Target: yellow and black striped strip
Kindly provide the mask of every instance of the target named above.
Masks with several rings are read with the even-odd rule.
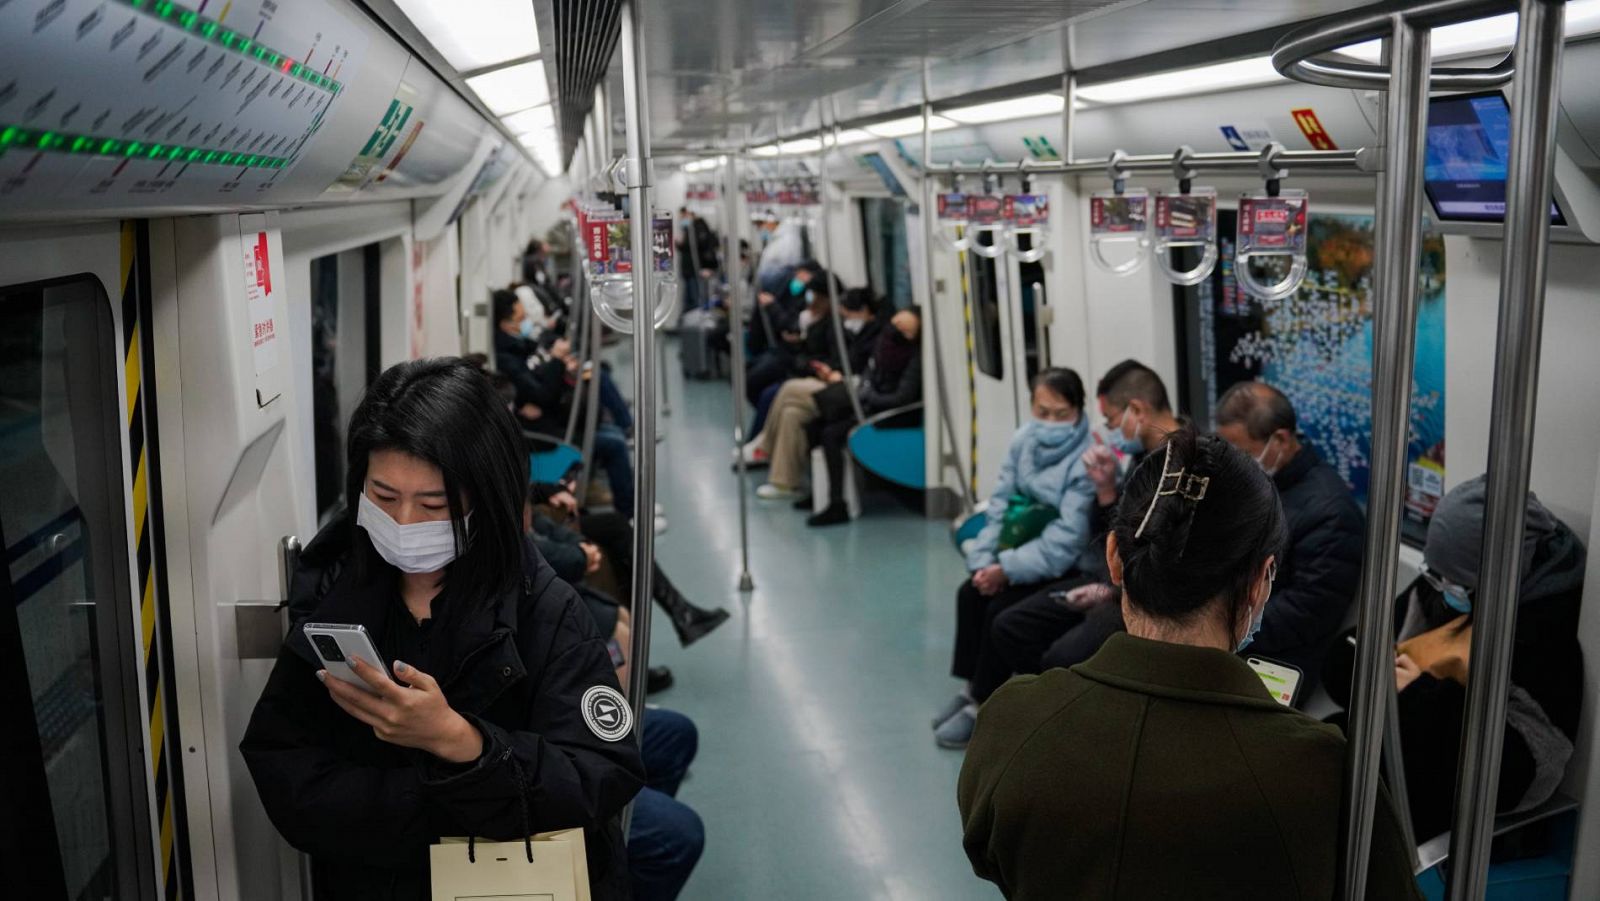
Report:
[[[144,387],[149,343],[141,314],[148,310],[149,279],[144,267],[148,257],[143,224],[127,221],[122,224],[120,258],[123,335],[122,349],[127,409],[130,486],[137,567],[140,635],[149,731],[155,807],[159,822],[159,869],[164,899],[171,901],[182,896],[180,884],[187,867],[180,867],[181,824],[174,789],[176,776],[171,765],[175,728],[168,710],[170,699],[167,694],[166,618],[157,597],[156,534],[151,502],[159,495],[152,488],[151,440]]]
[[[979,421],[976,382],[976,364],[975,333],[969,264],[970,256],[966,250],[958,253],[961,275],[961,291],[963,307],[964,342],[966,354],[966,366],[970,416],[970,457],[968,474],[970,497],[981,500],[984,496],[979,489],[978,462],[979,440]]]

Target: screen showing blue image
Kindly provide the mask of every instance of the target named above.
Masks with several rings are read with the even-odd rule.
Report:
[[[1500,222],[1504,221],[1507,168],[1510,144],[1510,119],[1508,103],[1499,92],[1433,99],[1430,103],[1426,149],[1425,190],[1440,221]],[[1553,224],[1566,225],[1560,209],[1552,201],[1551,212]]]

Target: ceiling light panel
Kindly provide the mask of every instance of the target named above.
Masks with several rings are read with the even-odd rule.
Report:
[[[959,124],[970,125],[1059,114],[1064,108],[1064,99],[1060,94],[1044,93],[944,111],[942,115]]]
[[[1166,97],[1190,95],[1286,81],[1273,67],[1268,56],[1179,70],[1079,87],[1076,95],[1083,101],[1093,104],[1114,104],[1144,101]]]
[[[1513,13],[1435,28],[1431,36],[1431,55],[1435,58],[1459,57],[1499,50],[1510,50],[1515,38],[1517,16]],[[1600,31],[1600,0],[1570,0],[1566,5],[1564,34],[1568,39]],[[1375,40],[1344,48],[1340,53],[1369,63],[1380,61],[1381,43]]]
[[[554,128],[554,115],[551,107],[547,105],[526,110],[507,116],[502,117],[502,121],[512,133],[520,135],[531,132],[535,132]]]
[[[533,4],[527,0],[396,0],[397,5],[417,29],[445,58],[459,72],[467,72],[539,53],[540,46]]]
[[[898,138],[920,133],[923,127],[923,120],[921,116],[912,116],[868,125],[863,129],[873,136],[880,138]],[[940,131],[956,127],[956,123],[942,116],[932,116],[930,126],[932,131]]]
[[[500,116],[547,104],[550,100],[543,62],[535,61],[502,68],[467,79],[467,84],[483,101],[493,114]]]

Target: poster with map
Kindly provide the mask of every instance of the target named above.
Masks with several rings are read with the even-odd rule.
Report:
[[[1373,216],[1313,213],[1309,221],[1308,276],[1295,294],[1281,301],[1261,301],[1242,292],[1234,279],[1234,212],[1219,211],[1219,262],[1211,278],[1191,290],[1199,327],[1191,351],[1197,352],[1206,395],[1211,402],[1236,381],[1256,378],[1284,391],[1295,407],[1303,437],[1339,472],[1364,508],[1367,502],[1371,436]],[[1424,235],[1417,339],[1410,412],[1410,432],[1407,455],[1406,534],[1419,538],[1443,491],[1445,456],[1445,254],[1441,236]],[[1195,412],[1209,420],[1210,410]]]

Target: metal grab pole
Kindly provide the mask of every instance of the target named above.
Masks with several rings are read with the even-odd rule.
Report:
[[[840,368],[856,421],[860,422],[865,419],[856,388],[853,383],[848,344],[843,326],[840,304],[842,297],[837,295],[837,286],[841,283],[835,273],[830,221],[832,212],[831,194],[828,179],[828,155],[830,148],[826,139],[829,132],[825,129],[819,133],[819,189],[821,204],[821,243],[826,262],[824,267],[826,271],[825,281],[830,300],[830,317],[840,362]],[[821,121],[821,104],[818,100],[819,126]],[[833,132],[836,138],[837,130],[836,124]]]
[[[651,149],[644,35],[638,0],[623,0],[620,12],[621,49],[623,66],[624,112],[628,164],[625,169],[630,201],[634,341],[633,358],[636,409],[633,587],[631,609],[633,625],[628,698],[633,708],[635,738],[642,740],[642,720],[647,690],[653,590],[656,427],[654,292],[652,272]]]
[[[1488,478],[1480,575],[1475,605],[1469,681],[1451,846],[1450,900],[1465,901],[1484,897],[1499,779],[1521,571],[1524,528],[1535,419],[1543,319],[1565,0],[1520,0],[1511,98],[1511,144],[1508,164],[1505,236],[1502,252],[1499,309],[1488,455]]]
[[[938,414],[943,425],[942,430],[953,458],[952,463],[960,482],[965,505],[963,513],[970,513],[975,503],[973,487],[962,464],[960,451],[950,411],[948,385],[943,365],[944,357],[936,311],[937,304],[933,255],[936,244],[936,177],[932,174],[931,137],[932,109],[930,100],[929,63],[924,59],[922,75],[922,202],[921,216],[923,225],[925,277],[927,289],[927,304],[923,313],[926,320],[924,331],[932,336],[932,351],[936,390],[938,395]],[[945,461],[942,452],[938,463],[939,482],[943,476]]]
[[[746,439],[743,426],[745,386],[744,332],[742,295],[745,289],[743,265],[739,244],[740,238],[735,225],[738,216],[739,156],[730,154],[724,167],[723,198],[726,221],[723,229],[725,248],[723,268],[728,280],[729,329],[728,334],[731,356],[731,376],[733,420],[732,436],[735,451],[740,544],[740,574],[738,586],[740,591],[752,591],[754,586],[749,564],[747,505],[747,466],[743,450]]]
[[[1348,901],[1364,899],[1377,795],[1385,709],[1394,692],[1394,650],[1393,619],[1416,330],[1422,217],[1422,173],[1427,104],[1430,33],[1398,13],[1390,16],[1391,35],[1386,40],[1390,91],[1383,96],[1385,167],[1376,200],[1375,245],[1379,249],[1374,280],[1372,431],[1368,515],[1359,599],[1358,642],[1349,709],[1343,840],[1342,897]]]
[[[574,297],[572,308],[577,317],[576,330],[576,341],[570,348],[580,361],[589,354],[588,345],[595,317],[587,298],[586,279],[581,278],[583,266],[581,264],[575,267],[573,282]],[[578,416],[581,404],[574,402],[570,407],[568,421],[564,439],[567,444],[572,444],[576,433]],[[575,247],[582,243],[582,236],[577,236],[574,242]]]

